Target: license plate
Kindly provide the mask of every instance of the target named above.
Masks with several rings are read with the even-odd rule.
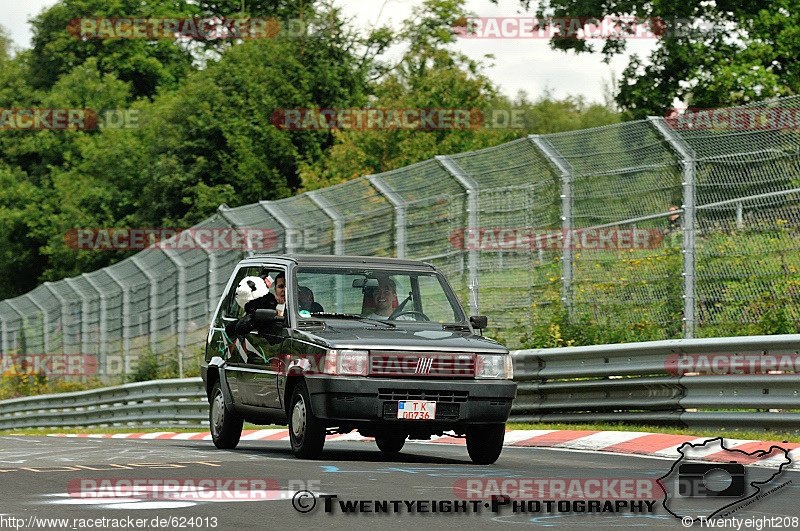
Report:
[[[398,406],[397,419],[417,419],[426,420],[435,419],[436,406],[436,402],[432,401],[416,400],[410,400],[406,401],[399,401]]]

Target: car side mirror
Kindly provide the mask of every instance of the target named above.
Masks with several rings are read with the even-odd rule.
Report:
[[[484,330],[488,325],[488,321],[487,316],[470,316],[470,323],[473,328]]]
[[[283,322],[283,316],[279,316],[276,310],[272,309],[256,309],[253,315],[253,322],[257,325],[267,325],[276,323]]]

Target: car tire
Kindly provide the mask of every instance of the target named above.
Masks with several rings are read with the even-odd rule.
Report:
[[[316,459],[321,453],[324,445],[326,432],[325,426],[313,413],[307,387],[305,382],[299,382],[293,390],[288,413],[290,439],[292,450],[295,456],[302,459]]]
[[[384,434],[375,436],[375,442],[380,450],[385,453],[395,453],[400,452],[404,445],[406,440],[406,434]]]
[[[239,417],[226,406],[221,388],[220,380],[217,380],[212,389],[209,417],[211,435],[215,446],[220,449],[233,449],[237,446],[241,436],[243,424],[243,419]]]
[[[468,453],[473,463],[480,465],[489,465],[495,463],[502,451],[505,432],[505,423],[501,424],[477,425],[468,427],[466,435],[466,444]]]

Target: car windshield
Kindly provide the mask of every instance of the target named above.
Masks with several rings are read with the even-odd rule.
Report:
[[[387,270],[320,268],[299,268],[296,274],[297,311],[300,319],[306,319],[314,316],[333,319],[361,320],[379,325],[382,321],[399,325],[406,322],[465,323],[465,314],[441,275],[431,272]]]

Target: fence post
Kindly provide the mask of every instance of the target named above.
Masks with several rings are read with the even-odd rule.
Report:
[[[396,250],[397,258],[405,258],[407,249],[406,232],[406,204],[402,197],[393,190],[377,175],[366,175],[367,180],[371,183],[373,187],[393,205],[395,209],[395,230]]]
[[[326,216],[332,219],[334,231],[334,255],[345,255],[344,242],[344,227],[345,229],[344,217],[317,191],[310,191],[305,193],[312,202],[320,208]]]
[[[26,319],[22,312],[17,308],[13,305],[11,299],[7,299],[6,302],[9,307],[19,316],[20,328],[20,332],[18,335],[18,337],[22,335],[22,331],[25,326]],[[24,354],[26,352],[21,352]],[[16,342],[19,343],[19,340]]]
[[[214,249],[209,249],[198,240],[198,235],[196,229],[192,233],[193,240],[196,244],[198,249],[202,250],[206,253],[208,261],[208,266],[207,270],[208,278],[208,297],[207,312],[209,319],[213,318],[213,314],[215,310],[218,296],[216,292],[216,284],[215,279],[217,266],[216,265],[216,255]]]
[[[82,356],[89,353],[89,326],[88,322],[89,310],[89,301],[86,295],[75,286],[74,285],[74,279],[65,277],[64,282],[78,295],[81,300],[81,352]]]
[[[233,229],[241,228],[238,222],[234,219],[233,215],[229,212],[227,212],[229,209],[226,204],[223,204],[218,207],[217,212],[223,220],[229,224]],[[242,255],[246,254],[247,257],[253,256],[255,253],[251,246],[251,242],[248,238],[246,251],[242,251]]]
[[[45,287],[58,300],[61,307],[61,318],[62,340],[62,354],[68,354],[66,341],[67,335],[67,325],[66,320],[69,313],[68,310],[68,304],[61,294],[53,287],[51,282],[47,281],[43,283]]]
[[[7,321],[4,315],[0,319],[0,332],[2,336],[0,340],[0,354],[4,354],[8,350],[12,350],[8,346],[8,338]]]
[[[574,265],[573,249],[570,244],[564,245],[564,241],[575,227],[573,225],[573,194],[572,190],[573,176],[573,169],[567,160],[563,158],[547,139],[539,135],[529,135],[529,139],[555,167],[559,170],[561,178],[561,209],[562,233],[561,237],[562,247],[561,263],[562,269],[562,303],[571,317],[573,310],[573,301],[572,288]]]
[[[476,231],[479,227],[479,187],[477,182],[456,162],[448,156],[439,155],[435,158],[445,170],[453,176],[465,190],[467,197],[467,222],[469,231]],[[472,287],[474,296],[470,298],[470,315],[478,315],[479,311],[479,250],[473,246],[468,250],[468,286]]]
[[[179,378],[183,378],[183,361],[186,345],[187,309],[186,292],[186,264],[184,260],[177,256],[173,256],[169,249],[165,250],[161,249],[165,256],[172,262],[176,269],[177,273],[177,315],[178,325],[177,329],[178,335],[177,343],[178,347]],[[177,239],[177,235],[172,238]]]
[[[49,312],[45,307],[37,302],[30,292],[26,296],[31,303],[42,313],[42,322],[43,346],[44,354],[51,354],[50,350],[49,324]]]
[[[661,134],[680,157],[683,169],[682,173],[683,205],[683,235],[682,250],[683,254],[684,306],[684,339],[693,338],[696,324],[696,243],[695,238],[696,192],[695,187],[696,165],[696,157],[692,148],[673,130],[667,126],[662,117],[648,117],[648,119]]]
[[[157,352],[157,331],[158,301],[158,292],[157,279],[144,267],[139,262],[138,254],[131,257],[131,261],[143,274],[148,280],[150,285],[149,300],[149,340],[151,351],[154,356]]]
[[[122,329],[123,351],[123,375],[129,374],[130,352],[130,290],[128,285],[120,281],[115,275],[111,267],[106,267],[105,271],[108,275],[120,288],[122,295]]]
[[[297,251],[297,238],[299,232],[288,216],[286,216],[281,212],[269,201],[262,200],[258,202],[266,212],[280,224],[284,231],[284,250],[286,254],[295,254]]]
[[[4,314],[0,311],[0,354],[5,354],[6,351],[9,350],[8,345],[8,341],[7,320]]]
[[[94,280],[85,273],[81,275],[98,294],[100,298],[99,333],[99,353],[101,361],[100,366],[102,369],[104,377],[107,377],[107,302],[107,296],[97,285]]]
[[[322,210],[324,214],[332,220],[334,232],[334,255],[345,255],[345,218],[328,200],[317,191],[310,191],[305,194],[310,198],[312,202]],[[344,304],[344,280],[341,275],[336,275],[335,281],[336,285],[336,297],[337,311],[342,311]]]
[[[743,212],[743,205],[741,201],[736,203],[736,221],[737,229],[741,229],[744,227]]]

